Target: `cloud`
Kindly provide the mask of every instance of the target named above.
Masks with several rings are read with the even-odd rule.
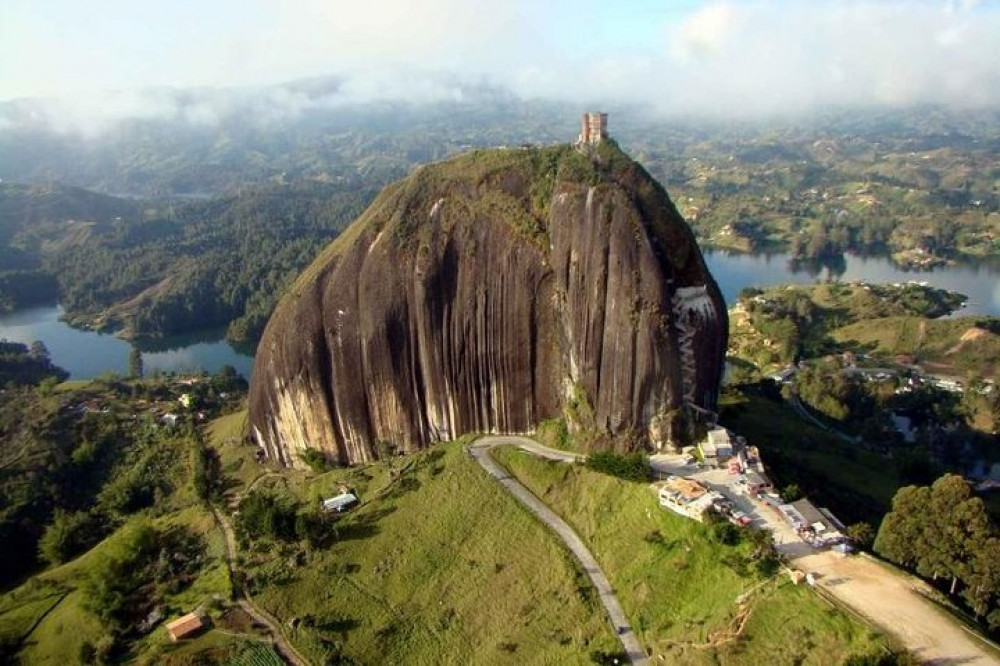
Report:
[[[263,118],[286,118],[347,103],[396,99],[416,102],[461,101],[465,87],[490,83],[523,95],[607,106],[643,105],[666,115],[752,116],[800,113],[822,106],[940,104],[958,107],[1000,106],[1000,10],[996,2],[913,0],[751,0],[695,3],[693,8],[644,15],[638,7],[654,7],[650,2],[611,8],[595,0],[476,2],[468,0],[374,0],[365,3],[319,0],[273,3],[262,0],[219,0],[200,11],[194,0],[149,0],[140,7],[122,0],[106,0],[135,21],[146,15],[164,15],[155,37],[115,41],[114,12],[88,13],[87,29],[67,33],[62,51],[42,23],[19,23],[18,14],[6,16],[12,45],[4,48],[36,68],[0,70],[0,93],[26,83],[62,90],[77,82],[126,92],[83,95],[44,105],[44,121],[57,130],[96,134],[124,118],[180,120],[195,125],[212,125],[250,106]],[[314,91],[291,85],[263,86],[297,78],[334,74],[340,83],[334,90]],[[244,86],[221,93],[184,95],[162,89],[134,92],[142,86]],[[87,2],[50,0],[65,5],[61,20],[70,23]],[[191,10],[180,20],[175,6]]]
[[[661,107],[696,110],[716,109],[727,114],[777,113],[807,109],[819,105],[899,105],[933,103],[964,107],[1000,104],[1000,13],[971,3],[884,2],[865,0],[831,3],[777,2],[754,4],[717,3],[705,6],[667,34],[668,56],[664,65],[681,97]]]
[[[710,58],[718,54],[731,35],[737,21],[737,10],[732,4],[713,4],[695,13],[682,24],[669,44],[671,57],[680,62]]]
[[[179,110],[173,95],[168,91],[142,90],[111,93],[87,93],[49,99],[34,107],[32,119],[59,133],[77,133],[87,136],[96,136],[124,120],[154,120],[167,121],[176,119]]]

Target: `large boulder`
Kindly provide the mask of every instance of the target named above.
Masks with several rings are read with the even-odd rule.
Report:
[[[596,146],[478,151],[417,169],[409,177],[386,188],[363,214],[299,278],[273,314],[258,349],[250,397],[251,434],[270,457],[286,465],[303,465],[302,454],[310,448],[346,465],[376,459],[386,443],[403,452],[471,432],[530,433],[544,420],[564,418],[595,447],[661,447],[682,441],[691,407],[714,410],[726,347],[727,325],[724,303],[690,231],[660,185],[608,140]]]

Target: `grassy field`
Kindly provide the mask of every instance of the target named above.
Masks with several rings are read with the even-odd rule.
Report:
[[[315,664],[339,659],[347,663],[589,663],[591,653],[613,653],[620,647],[586,579],[564,547],[482,471],[463,451],[459,442],[392,462],[393,473],[385,463],[318,474],[301,472],[260,480],[256,486],[306,505],[337,493],[341,483],[352,487],[362,499],[362,505],[337,521],[331,542],[315,548],[255,541],[241,557],[253,600],[287,626],[294,618],[297,628],[285,630],[289,638]],[[223,444],[240,423],[238,417],[213,423],[214,441],[220,444],[223,467],[249,481],[260,476],[254,461],[235,462],[250,449],[236,444],[228,451]],[[235,482],[231,493],[243,492]]]
[[[461,441],[381,464],[316,473],[273,469],[254,460],[254,447],[244,444],[245,412],[212,421],[205,434],[219,456],[228,500],[238,500],[251,487],[309,507],[349,486],[361,496],[362,506],[338,518],[324,543],[252,541],[242,544],[237,564],[256,603],[278,618],[291,642],[315,663],[589,663],[594,655],[616,653],[620,646],[588,581],[561,543],[464,454]],[[808,593],[785,582],[760,580],[747,563],[748,545],[720,546],[709,541],[705,527],[659,510],[644,484],[630,484],[580,468],[546,464],[514,452],[500,454],[533,489],[574,525],[600,558],[645,644],[673,664],[839,664],[845,655],[877,649],[879,640]],[[79,662],[84,644],[100,646],[108,630],[87,602],[85,584],[116,549],[135,522],[150,521],[157,532],[185,531],[203,543],[195,578],[173,592],[159,591],[167,621],[200,606],[210,614],[215,628],[192,641],[171,644],[162,625],[143,638],[132,634],[120,659],[139,664],[231,663],[266,664],[275,656],[256,637],[247,617],[231,610],[232,591],[221,533],[189,483],[183,483],[154,508],[137,513],[91,550],[61,566],[50,568],[0,597],[0,638],[20,639],[19,663],[62,666]],[[719,640],[725,632],[734,630],[749,611],[749,619],[739,640]]]
[[[0,635],[16,635],[24,638],[19,663],[58,666],[79,663],[82,643],[99,644],[106,632],[100,620],[87,605],[84,593],[80,588],[129,526],[129,521],[90,551],[66,564],[49,570],[0,597]],[[196,580],[176,594],[167,594],[164,605],[166,619],[172,619],[201,605],[212,608],[216,599],[228,599],[230,592],[229,576],[224,561],[224,543],[208,512],[199,506],[190,507],[156,518],[153,523],[158,529],[165,530],[183,526],[206,540],[206,563]],[[140,664],[170,663],[174,656],[195,653],[219,644],[238,645],[241,640],[213,632],[180,646],[171,643],[161,625],[150,634],[134,643],[128,657]]]
[[[967,317],[943,320],[926,320],[909,317],[888,317],[863,321],[835,330],[832,335],[839,343],[865,347],[878,354],[888,355],[901,354],[913,355],[930,371],[964,377],[968,374],[983,378],[996,379],[1000,357],[1000,323],[996,319]]]
[[[495,450],[494,457],[573,526],[596,555],[644,644],[670,664],[770,665],[789,664],[840,664],[850,655],[875,653],[881,649],[881,640],[869,630],[828,605],[806,589],[795,587],[784,578],[762,580],[747,564],[747,545],[723,546],[712,541],[707,527],[659,508],[647,484],[627,482],[577,466],[540,460],[513,448]],[[747,612],[749,616],[740,638],[726,640],[726,635],[734,632]]]

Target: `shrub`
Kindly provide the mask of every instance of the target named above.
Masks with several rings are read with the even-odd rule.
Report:
[[[300,455],[302,460],[316,473],[322,473],[328,470],[328,463],[326,457],[321,451],[307,447]]]
[[[871,524],[864,522],[861,522],[850,525],[847,529],[847,535],[859,549],[870,549],[874,542],[876,534],[874,529]]]
[[[94,519],[87,512],[69,513],[57,510],[52,524],[47,527],[39,542],[39,552],[42,558],[47,562],[54,565],[68,561],[91,546],[100,536],[97,532]]]
[[[601,451],[588,455],[586,462],[587,467],[596,471],[631,481],[644,481],[648,479],[650,468],[648,458],[641,452],[636,452],[625,454],[621,454],[611,451]]]
[[[238,524],[244,534],[254,538],[264,537],[286,541],[293,541],[296,537],[296,527],[297,511],[295,506],[262,492],[253,492],[241,502]]]

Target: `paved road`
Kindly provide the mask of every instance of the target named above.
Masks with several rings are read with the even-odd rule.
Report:
[[[571,527],[525,487],[492,459],[489,450],[500,445],[514,445],[533,454],[553,460],[572,461],[583,459],[583,455],[547,448],[527,438],[511,436],[486,436],[467,447],[471,455],[487,472],[501,483],[510,493],[556,533],[581,564],[593,583],[632,664],[647,664],[647,654],[635,635],[610,583],[592,554]]]
[[[279,621],[264,610],[257,607],[249,596],[241,589],[236,594],[236,600],[239,606],[258,623],[267,628],[274,642],[274,647],[285,662],[294,666],[310,666],[310,662],[299,653],[285,637]],[[235,572],[235,564],[237,549],[235,535],[230,524],[222,512],[212,505],[211,509],[217,523],[225,536],[227,562],[232,576]]]

